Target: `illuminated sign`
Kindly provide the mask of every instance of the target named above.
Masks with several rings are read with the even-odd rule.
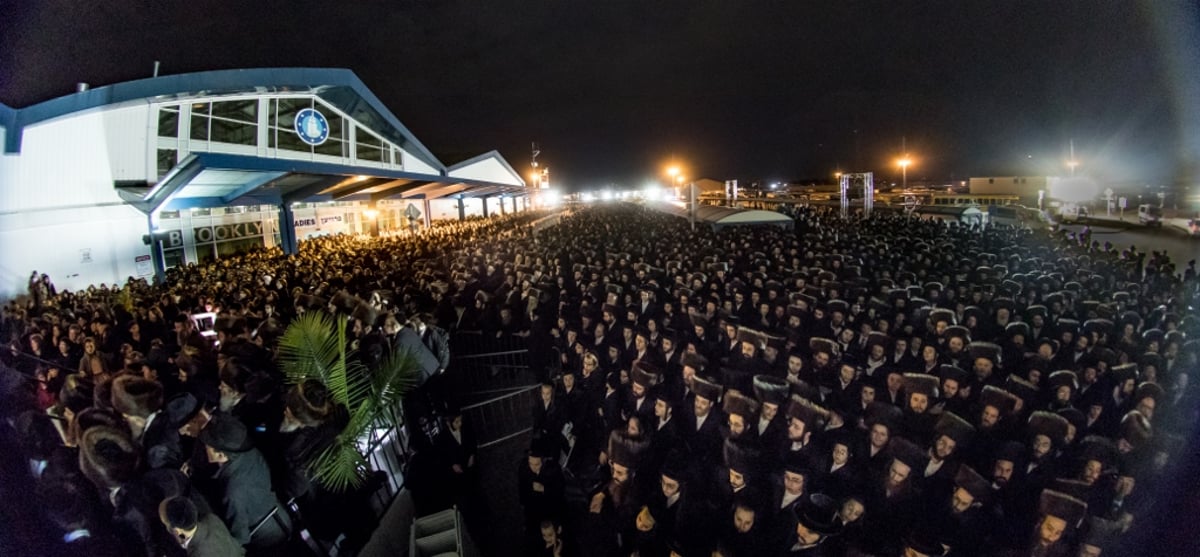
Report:
[[[315,109],[311,108],[306,108],[299,111],[296,116],[294,123],[295,130],[300,139],[306,143],[315,146],[323,144],[329,138],[329,124],[325,116]]]
[[[332,222],[338,223],[343,222],[343,216],[339,215],[335,215],[331,216],[323,216],[319,218],[299,218],[294,220],[294,228],[300,228],[305,227],[318,226],[318,222],[322,225]]]
[[[248,222],[242,223],[219,225],[208,227],[194,228],[194,242],[199,243],[208,243],[247,238],[262,237],[262,222]]]

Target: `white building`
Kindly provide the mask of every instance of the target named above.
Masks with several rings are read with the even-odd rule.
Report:
[[[151,78],[91,89],[17,110],[0,104],[0,254],[0,299],[24,293],[30,271],[49,274],[57,286],[74,289],[94,283],[119,283],[130,277],[150,277],[171,266],[226,256],[256,246],[279,246],[292,254],[299,239],[321,234],[399,229],[436,219],[524,210],[525,180],[495,151],[452,165],[443,164],[347,69],[290,68],[216,71]],[[147,245],[142,238],[153,230],[155,241]]]

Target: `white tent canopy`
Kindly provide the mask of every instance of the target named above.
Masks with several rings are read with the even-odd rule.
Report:
[[[794,220],[783,214],[772,211],[743,209],[704,205],[699,205],[696,210],[696,221],[712,227],[714,231],[718,231],[725,226],[749,225],[772,225],[791,229],[794,224]],[[646,203],[647,208],[685,218],[689,216],[687,207],[667,202]]]

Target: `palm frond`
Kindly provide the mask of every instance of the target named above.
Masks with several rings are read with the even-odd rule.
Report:
[[[334,321],[332,317],[322,312],[308,312],[292,321],[279,341],[279,359],[281,368],[289,383],[299,383],[309,379],[315,379],[327,385],[334,368],[340,357],[341,348],[334,333]]]
[[[366,452],[368,444],[359,444],[377,428],[396,428],[402,425],[401,401],[404,396],[418,385],[420,374],[419,364],[415,356],[406,350],[393,352],[385,356],[378,369],[372,370],[366,367],[346,342],[347,318],[313,312],[296,319],[289,326],[280,341],[280,363],[289,380],[294,383],[308,379],[317,379],[326,386],[335,400],[346,407],[350,413],[349,421],[334,443],[310,462],[309,469],[316,481],[331,491],[343,491],[360,487],[369,469]]]
[[[332,492],[344,492],[359,487],[363,482],[368,465],[366,458],[359,451],[354,439],[344,434],[339,436],[335,442],[328,447],[310,463],[310,470],[315,481]]]
[[[396,349],[385,356],[379,368],[371,377],[373,391],[383,407],[394,408],[400,405],[402,398],[418,386],[420,375],[420,365],[416,357],[408,350],[402,350]]]
[[[350,396],[349,380],[347,376],[348,367],[346,331],[347,317],[339,315],[334,317],[335,323],[335,338],[337,353],[337,358],[333,363],[328,377],[325,384],[335,401],[350,408]]]

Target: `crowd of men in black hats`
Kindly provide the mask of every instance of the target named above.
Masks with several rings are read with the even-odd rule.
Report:
[[[228,386],[223,371],[175,355],[195,336],[176,315],[209,308],[242,324],[229,332],[262,349],[268,362],[275,337],[293,314],[323,308],[352,316],[354,342],[368,355],[402,341],[409,314],[437,328],[525,338],[544,386],[533,416],[535,439],[517,474],[531,552],[552,555],[1095,555],[1121,547],[1122,536],[1150,507],[1182,437],[1196,423],[1195,389],[1187,380],[1198,358],[1194,268],[1180,274],[1164,255],[1001,226],[972,228],[895,214],[845,218],[823,208],[794,209],[795,229],[735,228],[717,234],[642,208],[625,205],[582,210],[537,233],[529,215],[444,226],[417,238],[329,239],[307,242],[294,258],[267,251],[173,272],[169,284],[46,295],[52,287],[33,280],[35,307],[7,309],[4,324],[20,354],[64,354],[70,364],[58,377],[20,357],[13,364],[40,378],[35,403],[62,408],[72,376],[101,387],[142,361],[160,377],[178,375],[183,386],[161,386],[219,405]],[[291,405],[297,388],[275,387],[292,415],[313,403]],[[141,473],[158,455],[135,436]],[[245,445],[234,436],[212,443],[226,455]],[[88,476],[102,493],[120,486]],[[121,410],[119,422],[136,425],[138,415]],[[447,461],[447,468],[474,465],[473,458]],[[90,352],[76,327],[92,329]],[[262,362],[255,377],[270,379],[270,364]]]
[[[165,285],[132,280],[122,286],[94,285],[81,292],[59,291],[46,275],[31,275],[29,296],[5,304],[0,330],[7,345],[0,357],[0,439],[3,443],[0,500],[37,501],[37,505],[3,506],[7,533],[0,537],[0,554],[91,555],[296,555],[300,526],[292,519],[298,509],[309,535],[329,543],[343,535],[343,551],[361,547],[376,524],[365,499],[378,484],[378,476],[351,493],[328,490],[313,478],[313,462],[347,426],[349,413],[318,380],[288,385],[275,358],[280,337],[294,316],[311,310],[347,316],[354,352],[368,364],[377,363],[384,351],[406,349],[415,354],[423,380],[444,371],[450,362],[446,333],[433,325],[431,288],[414,295],[419,278],[410,271],[413,261],[434,258],[447,249],[517,233],[537,215],[441,224],[421,233],[374,240],[344,236],[306,240],[297,256],[285,257],[277,248],[170,270]]]
[[[1198,290],[1193,270],[1178,275],[1164,255],[1121,252],[1065,234],[1051,237],[1009,227],[971,228],[896,215],[843,219],[833,212],[801,208],[794,232],[762,227],[693,235],[680,220],[631,210],[588,212],[537,238],[558,283],[534,284],[531,295],[558,308],[548,332],[561,356],[534,412],[536,438],[518,477],[532,543],[548,555],[1092,555],[1116,551],[1122,534],[1145,512],[1163,478],[1165,463],[1195,421],[1196,395],[1187,378],[1198,362],[1197,318],[1186,313]],[[553,464],[568,455],[564,476]],[[572,482],[585,486],[582,498],[571,490]]]

